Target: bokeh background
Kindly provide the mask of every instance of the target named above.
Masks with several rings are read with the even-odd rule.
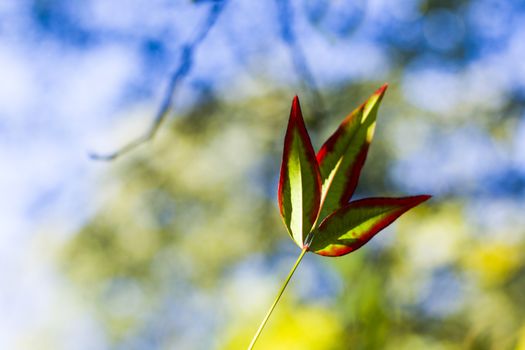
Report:
[[[357,252],[342,258],[329,259],[307,254],[262,337],[259,349],[525,349],[525,1],[352,0],[199,1],[179,0],[88,1],[44,0],[2,0],[0,8],[0,349],[244,349],[299,252],[278,217],[276,190],[284,134],[292,96],[298,93],[315,149],[334,130],[342,118],[384,82],[391,83],[380,110],[375,138],[355,197],[432,193],[433,199],[408,214]],[[110,153],[148,132],[163,103],[173,107],[164,115],[152,140],[110,161],[91,160],[89,152]]]

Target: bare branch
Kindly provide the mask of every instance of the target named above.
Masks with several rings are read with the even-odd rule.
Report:
[[[193,65],[193,60],[194,52],[206,37],[216,22],[221,13],[222,13],[227,1],[213,1],[206,19],[198,29],[194,33],[192,37],[182,48],[180,63],[171,75],[167,88],[166,88],[162,102],[148,130],[141,136],[132,141],[113,153],[106,154],[90,153],[90,158],[96,160],[110,161],[115,159],[143,144],[148,142],[153,139],[173,107],[175,93],[182,80],[189,74]]]

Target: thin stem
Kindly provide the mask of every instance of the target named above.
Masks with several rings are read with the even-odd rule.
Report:
[[[267,313],[259,327],[252,340],[249,346],[248,345],[248,350],[252,350],[254,346],[261,333],[273,311],[280,299],[290,280],[301,261],[307,251],[308,251],[306,246],[301,252],[295,263],[290,271],[279,292],[276,298]]]

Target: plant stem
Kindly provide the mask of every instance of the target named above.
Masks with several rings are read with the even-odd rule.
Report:
[[[248,350],[254,349],[253,348],[262,331],[273,311],[280,299],[290,280],[301,261],[307,251],[308,248],[303,248],[303,249],[289,273],[280,290],[276,298],[267,313],[259,327],[252,340],[249,346],[248,345]]]

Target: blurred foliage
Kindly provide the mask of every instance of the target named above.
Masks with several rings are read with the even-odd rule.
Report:
[[[374,44],[365,54],[379,51],[387,58],[390,87],[380,109],[376,134],[355,197],[409,195],[427,191],[437,196],[376,237],[371,244],[346,257],[327,260],[308,254],[261,338],[260,349],[480,349],[525,350],[525,228],[521,224],[525,174],[512,159],[503,165],[497,155],[511,153],[524,111],[523,85],[507,87],[501,82],[514,80],[490,69],[506,67],[492,56],[478,64],[466,65],[508,42],[510,29],[490,30],[500,22],[515,25],[509,19],[515,8],[488,1],[412,1],[404,3],[386,2],[381,14],[366,23],[366,2],[318,1],[295,1],[290,8],[283,5],[281,11],[296,9],[299,24],[272,22],[274,35],[261,30],[262,44],[255,39],[257,28],[240,21],[241,29],[227,27],[228,39],[242,72],[240,82],[227,81],[228,89],[210,78],[210,83],[197,74],[188,84],[202,87],[202,98],[163,127],[153,142],[112,163],[99,192],[109,199],[63,247],[59,260],[65,275],[103,330],[112,349],[244,349],[298,252],[290,240],[277,212],[276,194],[283,141],[292,95],[322,98],[322,109],[313,98],[302,98],[303,113],[315,147],[331,133],[343,117],[384,82],[370,72],[346,72],[342,80],[321,80],[319,92],[313,88],[313,77],[324,78],[314,68],[333,74],[331,58],[319,57],[327,62],[309,62],[308,50],[324,51],[325,41],[337,48],[365,38]],[[129,41],[139,48],[153,43],[158,50],[142,50],[144,70],[162,75],[169,71],[178,48],[171,36],[112,29],[97,31],[77,20],[83,12],[65,2],[34,1],[33,19],[41,29],[36,40],[55,38],[61,44],[92,45],[104,39]],[[280,40],[287,43],[291,61],[295,61],[296,84],[263,75],[272,68],[263,52]],[[149,99],[158,79],[134,81],[144,91]],[[229,6],[244,19],[246,9],[232,2]],[[306,57],[292,57],[301,44]],[[496,216],[497,225],[482,224]],[[499,204],[505,214],[492,214]],[[249,39],[236,41],[240,32]],[[295,65],[277,68],[283,73]],[[202,7],[208,1],[194,1]]]
[[[279,305],[281,310],[276,313],[275,318],[272,322],[273,326],[257,343],[257,347],[261,349],[274,349],[278,350],[295,349],[305,349],[309,350],[328,349],[346,349],[341,342],[343,334],[343,329],[342,324],[336,314],[328,309],[323,307],[293,303],[292,305],[288,304]],[[254,332],[252,323],[256,325],[257,317],[250,317],[250,323],[233,324],[232,337],[221,347],[225,349],[244,349],[250,341]]]
[[[67,244],[62,253],[63,268],[95,311],[115,348],[138,348],[241,349],[245,347],[289,266],[289,258],[297,252],[279,219],[275,196],[282,143],[291,95],[285,91],[275,91],[269,94],[230,102],[207,98],[189,115],[179,115],[150,147],[141,149],[114,164],[113,169],[101,191],[110,191],[111,199]],[[525,280],[524,235],[516,242],[509,242],[495,235],[480,234],[475,226],[468,223],[463,214],[464,200],[452,197],[434,200],[401,219],[399,223],[373,240],[371,245],[343,258],[324,261],[312,254],[305,257],[324,274],[335,273],[335,280],[320,279],[313,271],[297,276],[259,345],[261,349],[518,349],[524,348]],[[397,154],[389,147],[387,135],[395,124],[411,119],[418,110],[402,105],[394,88],[386,97],[378,121],[378,133],[356,194],[401,193],[384,173]],[[378,84],[349,86],[324,93],[330,109],[324,120],[308,121],[309,109],[303,111],[308,123],[315,126],[312,133],[315,146],[357,102],[364,99]],[[320,293],[298,289],[301,279],[311,279]]]

